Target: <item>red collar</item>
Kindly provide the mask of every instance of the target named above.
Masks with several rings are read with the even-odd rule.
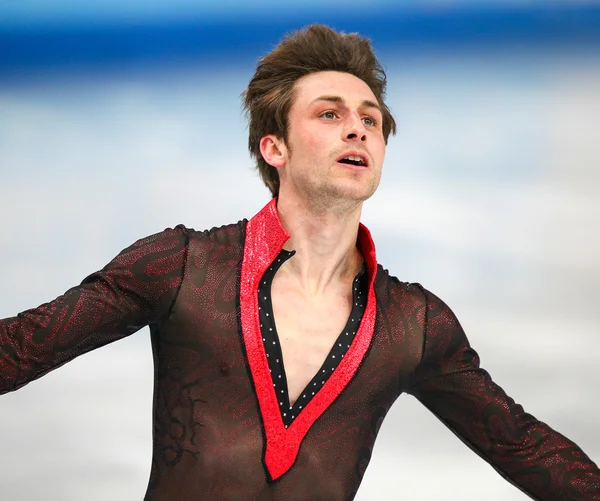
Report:
[[[377,268],[375,248],[370,232],[363,224],[359,224],[357,244],[366,262],[369,275],[369,289],[366,308],[356,335],[345,357],[319,391],[299,414],[288,428],[284,426],[270,375],[267,358],[262,341],[258,311],[258,284],[265,272],[275,259],[290,236],[281,223],[277,209],[277,197],[273,199],[247,223],[240,286],[241,323],[245,348],[260,409],[266,440],[264,459],[269,479],[274,480],[286,473],[294,464],[302,441],[309,429],[343,391],[355,374],[369,347],[374,331],[376,310],[375,305],[374,281]]]

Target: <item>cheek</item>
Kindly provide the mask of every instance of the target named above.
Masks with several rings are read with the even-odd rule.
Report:
[[[328,147],[331,143],[331,141],[325,133],[322,132],[318,133],[306,132],[298,136],[293,146],[293,155],[299,157],[313,157],[327,153]]]
[[[313,147],[323,146],[331,142],[330,136],[332,132],[328,128],[324,127],[317,130],[308,132],[305,137],[306,144],[307,144]]]
[[[379,162],[383,162],[384,156],[385,158],[386,147],[385,142],[383,138],[379,139],[378,139],[371,150],[375,159],[379,161]]]

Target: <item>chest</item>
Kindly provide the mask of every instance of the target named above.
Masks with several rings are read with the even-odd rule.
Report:
[[[343,342],[343,331],[346,326],[352,310],[352,283],[324,296],[310,298],[291,287],[273,280],[271,297],[274,321],[282,353],[288,388],[290,404],[293,404],[314,376],[322,367],[328,356],[336,356],[329,354],[335,342]]]

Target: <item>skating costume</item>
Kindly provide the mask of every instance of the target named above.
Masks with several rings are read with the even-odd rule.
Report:
[[[572,442],[523,410],[479,366],[479,360],[450,307],[421,285],[401,282],[376,262],[375,248],[367,227],[360,225],[357,244],[366,262],[353,283],[353,309],[324,364],[291,406],[270,298],[271,283],[279,267],[295,254],[282,249],[289,236],[279,221],[275,198],[251,219],[201,232],[179,226],[137,241],[103,268],[52,302],[0,322],[0,393],[15,390],[79,355],[149,326],[154,356],[153,459],[146,501],[223,501],[227,500],[346,501],[353,499],[370,459],[376,435],[389,408],[403,391],[414,396],[472,449],[514,485],[534,499],[548,501],[600,500],[600,469]]]

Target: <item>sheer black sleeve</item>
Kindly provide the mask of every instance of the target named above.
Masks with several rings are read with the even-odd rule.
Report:
[[[421,362],[416,371],[409,391],[467,445],[492,466],[508,481],[536,500],[551,501],[600,500],[600,472],[596,464],[574,443],[528,413],[502,390],[480,366],[479,356],[471,347],[461,326],[449,307],[432,293],[423,289],[426,299],[424,352]]]
[[[160,323],[167,316],[181,284],[188,244],[188,233],[185,227],[178,226],[140,240],[124,250],[100,271],[90,275],[78,286],[72,288],[53,301],[23,312],[14,317],[0,320],[0,394],[15,390],[84,353],[128,335],[147,325]]]

